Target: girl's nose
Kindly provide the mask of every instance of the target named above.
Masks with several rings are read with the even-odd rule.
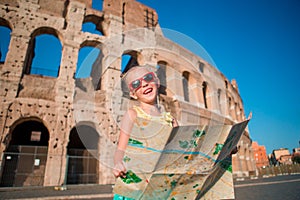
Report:
[[[142,81],[141,85],[142,83],[142,87],[144,87],[148,86],[148,82],[147,82],[143,80]]]

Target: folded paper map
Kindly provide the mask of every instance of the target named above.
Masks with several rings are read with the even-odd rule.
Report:
[[[232,175],[231,156],[231,152],[236,148],[237,144],[247,125],[249,120],[233,125],[223,125],[201,126],[194,125],[188,126],[181,126],[174,128],[153,122],[149,122],[146,127],[141,128],[135,127],[130,139],[123,159],[127,170],[126,178],[118,178],[114,187],[114,193],[133,199],[153,200],[164,199],[176,200],[187,199],[234,199],[234,192]]]

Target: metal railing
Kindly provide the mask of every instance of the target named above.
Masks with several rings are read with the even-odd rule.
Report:
[[[13,187],[36,186],[43,186],[44,182],[45,173],[45,169],[47,161],[47,147],[37,146],[24,146],[21,145],[17,146],[10,146],[9,151],[3,153],[3,160],[1,168],[0,179],[0,187]],[[64,184],[94,184],[98,183],[99,171],[99,165],[98,161],[95,157],[91,152],[92,150],[89,151],[85,149],[69,149],[70,155],[67,155],[66,159],[66,172]]]
[[[94,184],[98,182],[97,163],[98,163],[96,159],[92,157],[88,156],[67,156],[68,161],[67,172],[67,177],[66,184]]]
[[[45,169],[47,158],[47,147],[35,146],[11,146],[10,152],[4,152],[3,156],[3,160],[1,168],[1,174],[0,187],[8,187],[31,186],[42,186],[44,181],[44,177]]]

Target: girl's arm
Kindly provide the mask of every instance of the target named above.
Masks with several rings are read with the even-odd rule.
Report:
[[[116,178],[117,177],[121,176],[124,177],[126,173],[126,169],[123,163],[123,159],[124,155],[128,142],[133,125],[137,115],[135,110],[131,109],[129,109],[125,114],[121,122],[120,128],[120,132],[117,149],[114,156],[114,167],[113,172]]]

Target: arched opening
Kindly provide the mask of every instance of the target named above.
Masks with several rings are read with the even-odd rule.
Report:
[[[8,51],[9,46],[11,37],[10,34],[11,34],[11,30],[8,25],[8,23],[4,20],[0,18],[0,64],[5,62],[7,53]]]
[[[85,92],[92,92],[95,90],[101,89],[102,66],[102,61],[103,55],[101,50],[102,46],[103,45],[99,42],[94,40],[85,40],[81,45],[78,55],[76,71],[74,75],[76,86]]]
[[[228,82],[229,81],[225,80],[225,88],[228,89]]]
[[[83,21],[82,28],[83,33],[84,32],[88,32],[94,34],[96,34],[102,36],[104,35],[102,26],[103,18],[100,17],[95,15],[88,15],[86,16],[85,17]]]
[[[32,37],[29,43],[25,63],[25,74],[34,74],[38,75],[54,77],[58,77],[61,59],[62,51],[62,46],[60,40],[58,39],[58,35],[56,30],[48,27],[44,27],[36,30],[31,36]]]
[[[217,92],[218,108],[220,112],[221,114],[222,112],[222,108],[221,103],[222,105],[221,98],[221,89],[218,89]]]
[[[165,94],[167,94],[166,90],[167,88],[167,84],[166,71],[167,63],[163,61],[159,61],[157,65],[157,71],[156,71],[158,78],[160,81],[159,94],[167,95]]]
[[[189,72],[185,71],[184,71],[182,75],[182,82],[183,88],[184,100],[188,102],[189,102]]]
[[[232,98],[230,97],[228,97],[227,107],[228,109],[228,115],[231,116],[232,102]]]
[[[202,92],[203,96],[204,106],[207,110],[208,106],[207,101],[207,82],[203,82],[202,85]]]
[[[3,160],[2,167],[1,186],[6,187],[33,186],[42,186],[44,182],[44,177],[47,158],[48,146],[49,134],[48,130],[41,121],[34,119],[27,119],[27,120],[17,124],[13,129],[11,133],[11,139],[6,151],[5,150]]]
[[[122,55],[121,62],[121,71],[123,74],[127,72],[128,70],[134,66],[139,65],[138,61],[137,60],[137,52],[133,52],[135,51],[127,53],[126,53]]]
[[[232,111],[233,117],[234,120],[238,120],[238,114],[237,116],[238,112],[237,108],[238,110],[238,106],[237,102],[234,102],[233,107],[234,105],[233,109],[233,113]]]
[[[69,139],[69,143],[67,149],[68,164],[67,169],[67,184],[94,184],[98,182],[98,161],[96,156],[98,151],[98,146],[99,136],[97,132],[93,127],[86,125],[80,125],[73,128],[70,133]]]
[[[202,73],[204,73],[204,68],[205,64],[204,63],[199,61],[198,63],[199,65],[199,71]]]
[[[99,59],[101,51],[99,48],[91,46],[83,46],[79,51],[77,66],[75,74],[75,78],[86,78],[91,76],[91,73],[94,65],[100,65],[98,57]]]
[[[97,29],[97,27],[94,23],[90,22],[87,22],[83,23],[82,27],[82,31],[85,32],[87,32],[103,36],[103,33]]]

